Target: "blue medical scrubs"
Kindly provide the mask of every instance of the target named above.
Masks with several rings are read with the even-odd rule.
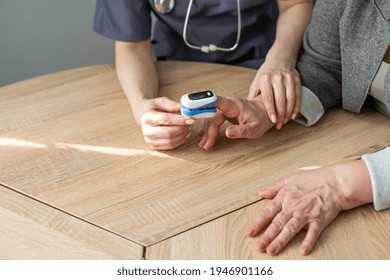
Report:
[[[238,47],[234,51],[228,52],[221,51],[206,53],[192,49],[186,45],[183,39],[183,28],[189,0],[177,0],[173,9],[170,13],[162,14],[156,11],[153,0],[97,0],[93,29],[97,33],[114,40],[129,42],[134,42],[151,39],[155,56],[159,60],[179,60],[213,62],[244,66],[257,69],[264,61],[265,57],[275,38],[276,25],[278,10],[276,0],[241,0],[241,18],[242,22],[241,37]],[[220,47],[230,48],[235,44],[237,33],[237,0],[194,0],[187,27],[187,38],[190,43],[198,46],[214,44]],[[152,24],[151,13],[155,14],[156,22],[152,33]]]

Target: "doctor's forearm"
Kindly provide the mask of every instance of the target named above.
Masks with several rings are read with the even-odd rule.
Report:
[[[140,123],[140,117],[141,103],[146,99],[151,99],[157,97],[159,84],[158,81],[158,75],[155,63],[153,59],[150,40],[136,43],[115,42],[116,66],[117,75],[123,90],[132,108],[133,113],[137,123]]]
[[[310,21],[313,8],[312,0],[278,0],[280,15],[278,19],[275,42],[265,58],[291,64],[295,68],[297,59],[302,42],[304,33]]]

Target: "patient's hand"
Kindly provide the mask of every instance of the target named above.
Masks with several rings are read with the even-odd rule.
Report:
[[[280,181],[268,188],[259,190],[260,198],[272,199],[253,220],[247,228],[247,234],[252,237],[261,234],[257,243],[257,249],[262,252],[266,252],[270,255],[276,255],[286,246],[293,237],[303,229],[307,229],[306,236],[300,247],[300,253],[306,255],[311,252],[322,231],[331,223],[342,210],[346,210],[372,202],[372,187],[367,167],[362,159],[315,170],[302,172]]]
[[[219,110],[215,117],[205,120],[204,126],[201,132],[202,139],[199,144],[200,147],[206,150],[212,148],[215,144],[219,134],[220,126],[227,120],[233,124],[228,126],[225,133],[228,138],[247,138],[254,139],[260,137],[274,125],[269,119],[264,105],[260,97],[249,100],[235,97],[218,97],[217,103],[216,105]]]

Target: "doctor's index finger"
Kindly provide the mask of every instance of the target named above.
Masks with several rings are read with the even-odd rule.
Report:
[[[156,111],[143,116],[142,117],[142,122],[145,124],[155,126],[178,126],[193,125],[196,121],[192,119],[178,114],[166,112],[156,112]]]

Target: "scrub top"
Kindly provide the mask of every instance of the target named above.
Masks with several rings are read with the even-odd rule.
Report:
[[[277,0],[241,0],[241,35],[238,47],[233,51],[228,52],[220,51],[205,53],[188,47],[183,40],[183,29],[188,6],[190,0],[176,0],[173,9],[168,13],[164,14],[160,13],[155,9],[154,0],[97,0],[93,27],[94,31],[104,36],[117,41],[134,42],[151,39],[154,53],[157,60],[179,60],[213,62],[244,66],[257,69],[263,62],[268,51],[274,42],[278,13]],[[225,48],[230,48],[235,44],[237,37],[237,0],[194,0],[192,5],[187,27],[187,40],[192,44],[198,46],[213,44]],[[152,21],[151,12],[156,18],[152,33]]]

